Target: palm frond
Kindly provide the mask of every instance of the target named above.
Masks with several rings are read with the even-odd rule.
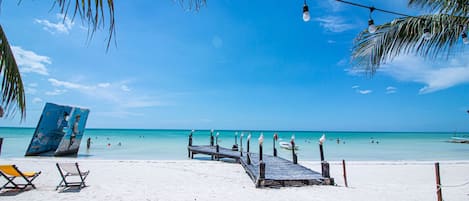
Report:
[[[206,5],[206,0],[177,0],[179,2],[180,6],[184,8],[185,9],[189,10],[193,10],[197,11],[200,10],[201,7]]]
[[[408,5],[418,7],[424,9],[429,9],[429,11],[434,12],[452,15],[459,16],[468,16],[469,12],[469,0],[409,0]]]
[[[378,32],[371,34],[365,30],[358,35],[355,40],[352,53],[352,63],[359,68],[363,68],[367,72],[373,73],[383,64],[402,54],[408,54],[413,53],[428,59],[431,58],[439,58],[443,55],[449,57],[455,50],[455,48],[458,44],[461,33],[464,31],[464,27],[460,25],[469,23],[469,18],[454,16],[446,14],[437,14],[433,15],[424,15],[416,17],[408,17],[395,19],[394,21],[378,26]],[[433,37],[429,40],[424,40],[422,36],[425,28],[429,28]]]
[[[55,3],[59,6],[61,14],[64,14],[64,21],[69,14],[69,9],[72,2],[74,2],[72,21],[78,13],[82,21],[88,23],[89,37],[92,39],[93,35],[98,28],[105,28],[105,16],[104,5],[103,0],[55,0]],[[115,42],[115,20],[114,5],[113,0],[107,0],[107,7],[108,17],[109,35],[107,39],[107,50],[109,49],[113,36]]]
[[[26,115],[26,111],[25,96],[23,84],[20,73],[13,54],[4,31],[0,24],[0,76],[2,76],[1,95],[1,102],[0,106],[4,108],[5,112],[5,116],[14,115],[18,108],[21,113],[21,119],[24,119]]]

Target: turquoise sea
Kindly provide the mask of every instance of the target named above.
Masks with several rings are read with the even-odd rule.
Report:
[[[299,147],[298,154],[299,160],[319,161],[319,153],[318,140],[324,132],[326,139],[324,146],[326,160],[332,161],[336,160],[373,161],[403,160],[422,161],[459,160],[469,160],[469,144],[448,143],[448,141],[455,133],[411,132],[325,132],[302,131],[251,131],[215,130],[214,135],[219,131],[219,145],[226,147],[230,147],[234,144],[236,131],[238,135],[238,145],[240,133],[244,133],[243,143],[245,147],[247,133],[251,133],[252,137],[251,144],[251,151],[258,152],[258,138],[261,132],[264,134],[264,153],[272,154],[272,137],[274,132],[278,133],[280,141],[290,141],[291,136],[295,135],[295,142]],[[132,129],[86,129],[79,151],[78,158],[101,159],[114,159],[131,160],[135,159],[156,160],[179,160],[187,158],[187,149],[189,130],[154,130]],[[0,158],[23,158],[35,128],[0,128],[0,137],[4,138]],[[204,145],[209,144],[210,130],[196,130],[193,139],[193,145]],[[291,151],[280,149],[277,142],[278,154],[287,159],[291,159]],[[91,148],[86,150],[86,140],[89,136],[92,140]],[[468,134],[457,134],[463,136]]]

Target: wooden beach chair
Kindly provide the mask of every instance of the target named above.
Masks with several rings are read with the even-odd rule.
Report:
[[[59,184],[56,188],[56,190],[62,187],[66,188],[73,187],[83,188],[86,187],[85,180],[88,175],[90,171],[81,171],[79,167],[78,163],[56,163],[56,165],[62,178],[61,182]]]
[[[24,189],[30,186],[35,189],[36,188],[34,184],[32,183],[33,181],[41,172],[22,172],[14,165],[0,165],[0,173],[7,181],[7,183],[3,185],[0,189],[0,190],[5,189]],[[14,179],[18,177],[24,178],[23,179],[27,182],[25,183],[16,183],[15,184]]]

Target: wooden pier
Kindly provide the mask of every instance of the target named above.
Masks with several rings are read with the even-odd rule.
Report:
[[[259,161],[259,154],[243,152],[241,157],[241,152],[232,150],[227,148],[219,147],[217,152],[217,146],[204,145],[200,146],[192,146],[191,143],[188,147],[189,157],[193,158],[195,154],[203,154],[212,156],[212,159],[231,158],[239,162],[253,181],[257,187],[270,187],[293,186],[316,185],[333,185],[334,181],[333,178],[324,178],[321,173],[316,172],[312,170],[288,160],[282,158],[264,154],[262,156],[262,162]]]

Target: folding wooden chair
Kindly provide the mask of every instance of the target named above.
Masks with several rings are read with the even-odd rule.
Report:
[[[79,167],[78,163],[56,163],[56,165],[62,178],[61,182],[59,184],[56,188],[56,190],[62,187],[66,188],[71,187],[77,187],[82,188],[86,187],[85,180],[88,175],[90,171],[86,171],[82,172],[79,168]],[[75,177],[74,181],[73,179],[67,177]]]
[[[7,183],[3,185],[0,189],[0,190],[5,189],[24,189],[30,186],[35,189],[36,188],[34,184],[32,184],[32,181],[42,172],[22,172],[14,165],[0,165],[0,173],[7,181]],[[16,183],[15,184],[14,179],[18,177],[22,177],[26,182],[27,183]]]

